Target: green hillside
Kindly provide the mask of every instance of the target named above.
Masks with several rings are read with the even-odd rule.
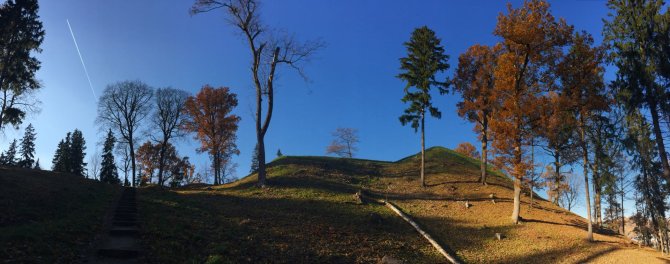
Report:
[[[535,199],[533,208],[529,208],[529,197],[522,198],[522,215],[525,220],[522,225],[512,225],[510,219],[512,204],[512,181],[493,171],[487,187],[477,184],[479,162],[442,147],[434,147],[427,151],[427,189],[418,187],[418,156],[413,155],[395,162],[306,156],[285,156],[271,162],[268,167],[270,187],[263,189],[253,187],[257,177],[252,175],[232,184],[214,187],[200,185],[171,191],[164,191],[153,188],[143,189],[139,198],[144,221],[143,237],[148,245],[147,261],[155,263],[178,263],[195,262],[226,263],[248,262],[313,263],[374,263],[386,255],[412,263],[440,263],[446,261],[414,229],[381,204],[373,203],[359,204],[353,194],[362,188],[371,198],[389,199],[410,215],[442,244],[448,246],[466,263],[608,262],[618,251],[627,250],[626,255],[658,262],[661,254],[631,247],[621,237],[596,234],[597,243],[588,243],[585,239],[585,220],[541,199]],[[494,233],[501,233],[506,237],[498,242]],[[467,209],[463,204],[466,200],[473,206]],[[496,204],[489,199],[492,193],[496,198]]]
[[[512,225],[510,219],[512,195],[512,181],[492,170],[487,187],[477,183],[479,163],[445,148],[435,147],[427,151],[427,188],[419,188],[417,154],[394,162],[324,157],[307,157],[285,156],[271,162],[268,167],[270,188],[255,188],[255,174],[236,182],[221,186],[200,184],[171,190],[152,187],[141,188],[138,193],[138,206],[143,252],[141,262],[160,263],[376,263],[385,256],[402,260],[406,263],[444,263],[445,259],[408,224],[375,199],[388,199],[412,217],[441,244],[448,247],[465,263],[632,263],[666,263],[670,260],[649,249],[639,249],[620,236],[596,234],[596,243],[585,241],[585,220],[541,199],[536,199],[531,209],[527,195],[522,198],[522,225]],[[0,168],[0,240],[2,247],[0,258],[9,262],[64,263],[82,262],[91,250],[91,243],[101,231],[103,216],[114,203],[120,188],[68,175],[42,171]],[[362,189],[372,199],[362,204],[353,194]],[[495,233],[501,233],[505,238],[497,241]],[[472,206],[466,209],[465,200]],[[489,197],[495,195],[495,204]]]

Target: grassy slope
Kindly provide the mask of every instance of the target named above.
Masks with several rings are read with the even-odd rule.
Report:
[[[102,226],[104,213],[111,204],[119,191],[119,187],[108,185],[66,174],[22,169],[12,169],[0,168],[0,259],[9,263],[70,263],[82,261],[81,257],[88,253],[90,243],[99,232]]]
[[[414,263],[433,263],[445,261],[413,229],[381,205],[374,204],[358,205],[351,194],[362,188],[375,198],[388,198],[410,214],[438,240],[452,248],[467,263],[599,262],[616,260],[622,255],[635,256],[634,260],[668,261],[654,252],[630,248],[621,237],[596,235],[597,243],[585,242],[584,219],[537,198],[531,210],[528,197],[523,198],[522,216],[527,220],[521,225],[510,225],[512,185],[510,180],[492,170],[488,187],[476,184],[479,162],[444,148],[431,148],[427,154],[428,189],[418,188],[418,159],[413,156],[394,162],[318,157],[283,157],[272,162],[269,167],[271,188],[261,189],[253,187],[254,175],[232,184],[211,188],[204,186],[168,191],[146,188],[139,197],[144,223],[143,235],[148,245],[148,260],[155,263],[212,262],[315,262],[370,263],[387,254]],[[498,242],[493,237],[498,231],[507,238]],[[465,199],[474,205],[467,210],[463,205]],[[497,197],[495,205],[488,197],[491,193]]]

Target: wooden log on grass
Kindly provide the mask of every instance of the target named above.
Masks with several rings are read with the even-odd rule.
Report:
[[[436,241],[415,222],[411,219],[394,205],[388,201],[384,201],[385,205],[397,214],[416,229],[423,237],[429,241],[434,248],[438,250],[447,260],[454,264],[459,264],[461,263],[456,257],[449,253]]]

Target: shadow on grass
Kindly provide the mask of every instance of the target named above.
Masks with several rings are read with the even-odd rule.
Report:
[[[226,262],[281,263],[365,263],[377,262],[384,255],[425,263],[438,262],[439,258],[428,251],[429,244],[421,240],[414,230],[381,205],[359,205],[340,201],[320,200],[316,197],[298,198],[276,197],[259,189],[258,194],[230,192],[194,193],[182,194],[151,189],[142,191],[140,198],[140,209],[143,215],[143,237],[148,246],[148,261],[158,263],[204,262],[210,257],[214,256]]]

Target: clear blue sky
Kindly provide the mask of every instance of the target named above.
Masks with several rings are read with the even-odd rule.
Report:
[[[266,144],[269,160],[273,159],[278,148],[286,155],[324,155],[325,147],[331,142],[331,132],[339,126],[358,128],[361,140],[357,157],[384,160],[396,160],[420,150],[419,137],[411,128],[401,126],[398,117],[406,107],[401,101],[404,84],[395,77],[399,71],[399,58],[406,54],[403,44],[414,28],[426,25],[436,31],[450,57],[450,76],[457,63],[458,55],[474,44],[493,44],[498,39],[492,35],[498,14],[506,10],[504,1],[423,1],[419,2],[375,0],[367,1],[348,0],[332,1],[287,0],[262,2],[262,19],[273,27],[293,32],[300,39],[320,38],[327,44],[305,68],[311,81],[305,82],[294,72],[283,68],[277,85],[274,116],[267,135]],[[47,33],[39,57],[43,65],[37,75],[44,85],[38,96],[42,103],[40,113],[29,116],[24,124],[33,123],[37,132],[37,155],[43,167],[50,168],[57,142],[76,127],[84,132],[89,154],[100,148],[99,142],[103,136],[95,122],[97,105],[89,86],[66,23],[67,18],[71,23],[96,93],[100,94],[106,85],[117,81],[139,79],[155,87],[173,86],[195,94],[204,84],[230,87],[238,96],[240,102],[235,112],[242,117],[238,134],[238,144],[241,154],[233,159],[239,166],[237,176],[247,175],[255,139],[252,116],[254,92],[250,78],[248,48],[233,28],[226,23],[224,14],[219,11],[190,16],[188,12],[193,0],[96,1],[61,0],[57,1],[40,1],[40,15]],[[442,119],[428,118],[427,123],[427,146],[443,146],[451,148],[464,141],[477,142],[471,124],[458,117],[454,109],[459,95],[434,96],[434,103],[443,113]],[[564,18],[578,30],[585,30],[593,34],[597,43],[601,41],[602,19],[606,17],[607,11],[604,0],[580,1],[551,1],[553,15]],[[178,143],[179,154],[190,156],[197,166],[203,167],[209,159],[203,154],[195,154],[197,143],[189,136]],[[8,129],[0,140],[3,151],[11,139],[21,137],[24,125],[19,131]],[[519,7],[522,1],[511,1],[514,6]]]

